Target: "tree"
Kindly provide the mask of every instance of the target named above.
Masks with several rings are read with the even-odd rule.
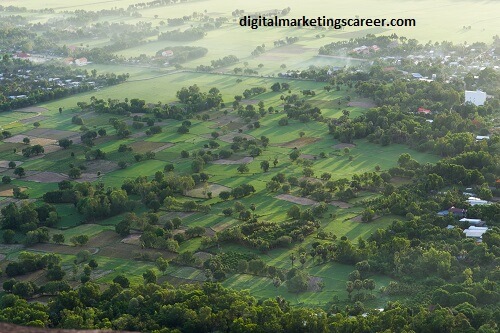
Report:
[[[80,169],[78,168],[71,168],[68,173],[68,176],[72,179],[76,179],[80,178],[82,173]]]
[[[25,145],[29,145],[30,143],[30,138],[26,137],[24,138],[22,139],[24,140],[22,140]]]
[[[160,256],[160,258],[159,256],[155,262],[156,267],[161,271],[164,276],[167,269],[169,266],[169,261]]]
[[[246,164],[240,164],[237,169],[238,172],[241,173],[245,173],[249,171],[248,165]]]
[[[74,245],[81,246],[85,245],[89,240],[89,236],[87,235],[78,235],[76,236],[72,236],[70,240]]]
[[[26,175],[25,171],[23,167],[17,167],[14,171],[14,175],[18,176],[20,178],[24,177]]]
[[[12,180],[11,179],[9,176],[3,176],[2,179],[2,183],[5,184],[10,184]]]
[[[293,161],[295,161],[300,157],[301,153],[298,149],[294,149],[289,155],[289,158]]]
[[[16,167],[16,163],[14,161],[10,161],[8,164],[8,166],[10,169],[14,169]]]
[[[11,244],[13,242],[15,234],[14,230],[8,229],[4,231],[2,236],[3,238],[4,243],[9,244]]]
[[[260,166],[263,171],[266,172],[269,170],[270,165],[269,161],[265,160],[263,160],[262,162],[261,160]]]
[[[156,283],[157,279],[156,273],[152,269],[148,269],[142,274],[144,281],[145,284],[154,283]]]
[[[62,234],[54,234],[52,237],[52,241],[57,244],[61,244],[64,243],[65,239],[65,236]]]
[[[73,141],[69,139],[65,138],[66,139],[62,139],[58,141],[58,145],[64,149],[66,149],[72,145],[73,143]]]

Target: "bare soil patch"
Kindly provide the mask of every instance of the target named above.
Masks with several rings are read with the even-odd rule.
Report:
[[[8,168],[8,164],[12,161],[3,160],[0,160],[0,168]],[[16,167],[21,165],[24,163],[21,161],[13,161],[16,163]]]
[[[15,110],[13,111],[16,112],[33,113],[41,113],[47,111],[49,111],[45,108],[33,106],[31,107],[27,107]]]
[[[13,195],[13,188],[9,189],[7,189],[0,191],[0,197],[12,197]],[[23,191],[27,189],[26,187],[20,187],[20,190]]]
[[[44,120],[48,118],[45,116],[39,115],[37,116],[36,116],[20,120],[19,122],[23,124],[27,124],[37,122],[37,121],[39,122]]]
[[[371,108],[376,107],[376,104],[374,102],[366,101],[352,101],[347,104],[349,106],[364,108]]]
[[[75,180],[77,182],[92,182],[98,179],[99,178],[97,174],[95,173],[82,173],[81,177]]]
[[[302,205],[313,205],[317,203],[316,201],[311,199],[293,196],[294,195],[285,194],[281,194],[274,197],[276,198],[297,204]]]
[[[134,153],[143,153],[156,150],[158,149],[162,150],[168,148],[169,146],[168,147],[169,144],[164,142],[156,142],[142,141],[138,141],[130,144],[129,146],[132,147]],[[170,146],[173,145],[171,143]]]
[[[42,183],[56,183],[68,179],[68,176],[64,174],[46,171],[41,171],[43,172],[38,172],[27,176],[23,179],[25,180]]]
[[[229,115],[224,115],[212,120],[215,124],[210,126],[210,128],[216,128],[228,125],[229,124],[234,122],[239,123],[238,120],[240,119],[239,116],[231,114],[227,114]]]
[[[320,138],[308,137],[303,137],[291,141],[279,144],[277,146],[285,148],[301,148],[307,145],[309,145],[321,140]]]
[[[133,245],[140,245],[140,234],[132,234],[126,237],[121,240],[122,243]]]
[[[90,239],[88,244],[93,247],[101,247],[111,245],[109,244],[120,242],[121,238],[116,232],[109,230],[105,230],[96,235]]]
[[[343,143],[339,143],[341,144],[334,145],[333,148],[336,149],[340,149],[338,150],[342,149],[347,148],[353,148],[357,146],[355,144]]]
[[[25,133],[25,134],[29,136],[50,138],[51,139],[58,140],[75,136],[80,136],[79,132],[61,130],[44,128],[37,128],[29,131]]]
[[[351,205],[347,203],[340,201],[332,201],[328,204],[341,208],[346,209],[351,207]]]
[[[46,145],[48,146],[44,146],[44,153],[47,154],[55,152],[63,149],[63,148],[57,145]]]
[[[236,160],[221,159],[213,161],[212,163],[214,164],[223,165],[230,165],[245,164],[249,163],[253,161],[253,157],[246,157]]]
[[[57,144],[57,140],[46,138],[30,136],[31,135],[16,135],[11,137],[3,140],[5,141],[3,142],[14,143],[23,143],[23,139],[27,136],[30,140],[30,145],[35,145],[40,144],[38,145],[44,146],[52,144]]]
[[[212,197],[217,197],[221,191],[229,191],[232,189],[231,188],[221,185],[213,183],[208,183],[207,186],[201,185],[198,186],[191,190],[187,191],[186,195],[191,197],[200,198],[207,198],[206,193],[210,192],[212,193]]]
[[[234,137],[240,137],[248,139],[246,140],[256,139],[252,136],[247,134],[234,132],[232,132],[227,134],[226,134],[219,137],[218,139],[224,142],[231,143],[233,142]]]
[[[86,161],[85,165],[87,174],[88,173],[92,173],[93,174],[98,172],[105,173],[113,171],[118,169],[119,168],[117,163],[113,161],[105,160],[93,160],[91,161]]]

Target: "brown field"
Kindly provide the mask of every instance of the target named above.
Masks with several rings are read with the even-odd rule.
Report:
[[[214,164],[223,165],[230,165],[245,164],[249,163],[253,161],[253,157],[246,157],[236,160],[221,159],[213,161],[212,163]]]
[[[336,149],[340,149],[338,150],[342,149],[347,148],[353,148],[357,146],[355,144],[343,143],[339,143],[341,144],[334,145],[333,148]]]
[[[279,144],[277,144],[277,146],[285,148],[301,148],[307,145],[309,145],[321,140],[320,138],[308,137],[303,137],[301,138],[295,139],[291,141]]]
[[[225,126],[232,123],[237,123],[243,125],[243,124],[238,122],[239,119],[240,121],[240,117],[236,115],[228,114],[229,115],[225,115],[218,117],[212,121],[216,122],[215,123],[215,124],[208,127],[212,128],[216,128],[220,127]]]
[[[25,133],[27,136],[42,137],[46,137],[51,139],[58,140],[65,138],[68,138],[74,136],[80,136],[79,132],[60,130],[44,128],[37,128],[29,131]]]
[[[364,108],[371,108],[376,107],[376,104],[374,102],[364,101],[353,101],[346,104],[349,106]]]
[[[132,234],[122,239],[121,242],[127,244],[131,245],[135,245],[139,246],[140,244],[140,234]]]
[[[341,208],[346,209],[351,207],[351,205],[347,203],[340,201],[332,201],[328,204]]]
[[[317,203],[316,201],[311,199],[293,196],[294,195],[285,194],[281,194],[274,197],[276,198],[297,204],[302,205],[313,205]]]
[[[233,142],[234,137],[240,137],[245,138],[249,140],[252,139],[256,139],[252,136],[247,134],[234,132],[229,133],[221,136],[220,135],[218,139],[224,142],[231,143]],[[236,123],[231,123],[234,124]]]
[[[105,160],[94,160],[90,161],[86,161],[85,163],[86,171],[88,173],[95,173],[99,172],[104,173],[110,172],[118,169],[119,168],[117,163],[113,161]]]
[[[12,197],[13,195],[13,188],[9,188],[11,189],[5,189],[1,191],[0,192],[0,197]],[[20,187],[20,190],[23,191],[27,189],[26,187]]]
[[[232,189],[231,188],[221,185],[212,183],[208,183],[206,188],[204,185],[200,185],[191,190],[187,191],[186,195],[191,197],[200,198],[207,198],[206,193],[208,192],[212,192],[212,197],[217,197],[221,191],[229,191]]]
[[[92,182],[98,179],[99,178],[97,174],[95,173],[82,173],[81,177],[75,180],[77,182]]]
[[[41,171],[43,172],[38,172],[27,176],[23,179],[25,180],[43,183],[55,183],[59,182],[63,180],[68,180],[68,176],[64,174],[60,173],[51,172],[45,171]]]
[[[44,153],[47,154],[55,152],[63,149],[63,148],[57,145],[46,145],[48,146],[44,146]]]
[[[8,165],[10,161],[2,160],[0,160],[0,168],[8,168]],[[21,161],[13,161],[16,163],[16,167],[21,165],[24,163]]]
[[[27,136],[30,140],[30,145],[35,145],[40,144],[38,145],[44,146],[52,144],[57,144],[57,140],[47,138],[30,136],[28,135],[16,135],[11,137],[3,140],[5,141],[3,142],[14,143],[23,143],[23,139]]]
[[[172,146],[173,144],[169,143],[161,142],[137,141],[139,142],[133,142],[128,146],[132,147],[134,153],[143,153],[160,149],[162,150]]]

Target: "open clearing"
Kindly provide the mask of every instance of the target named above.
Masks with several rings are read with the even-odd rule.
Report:
[[[57,142],[57,140],[51,139],[49,138],[37,137],[26,135],[16,135],[11,137],[3,140],[5,141],[3,142],[14,143],[23,143],[23,139],[27,137],[30,141],[30,145],[38,145],[45,146],[58,143]]]
[[[317,203],[316,201],[311,199],[299,197],[287,194],[281,194],[274,197],[276,198],[297,204],[302,205],[313,205]]]
[[[353,148],[357,146],[355,144],[343,143],[339,143],[341,144],[337,144],[332,147],[335,149],[340,150],[346,148]]]
[[[70,138],[76,136],[80,136],[81,134],[77,132],[71,131],[43,128],[37,128],[29,131],[25,133],[27,136],[39,137],[44,138],[49,138],[55,140],[60,140],[66,138]]]
[[[277,146],[285,148],[302,148],[308,145],[312,144],[321,140],[320,138],[308,137],[300,137],[302,138],[294,139],[294,140],[279,144]]]
[[[217,197],[221,191],[231,191],[231,188],[222,185],[211,183],[207,183],[207,185],[202,184],[198,186],[191,190],[187,191],[186,195],[190,197],[201,198],[206,198],[208,192],[212,192],[212,197]]]
[[[231,143],[232,143],[234,138],[236,137],[240,137],[244,139],[250,140],[251,139],[256,139],[252,136],[247,134],[234,132],[232,132],[227,134],[226,134],[219,137],[218,139],[224,142]]]
[[[68,180],[68,176],[64,174],[46,171],[41,171],[43,172],[38,172],[27,176],[23,179],[30,181],[44,183],[56,183],[60,182],[64,180]]]

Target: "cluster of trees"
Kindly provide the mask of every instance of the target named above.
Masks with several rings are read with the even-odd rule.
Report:
[[[416,331],[471,331],[478,330],[486,333],[495,332],[496,328],[492,311],[477,309],[469,303],[464,303],[452,308],[447,308],[438,306],[431,310],[426,307],[407,307],[398,302],[389,302],[383,312],[371,311],[365,314],[365,307],[359,302],[344,309],[334,308],[330,311],[305,307],[293,307],[281,297],[266,300],[261,302],[246,293],[227,289],[216,283],[195,284],[176,287],[155,284],[156,276],[152,270],[143,276],[149,283],[133,287],[125,276],[119,276],[109,288],[102,292],[97,284],[89,282],[76,290],[61,290],[49,304],[29,303],[16,295],[8,294],[1,299],[3,306],[0,312],[0,320],[41,327],[102,329],[110,329],[136,331],[212,331],[216,330],[237,331],[319,332],[358,331],[370,328],[375,328],[380,331],[397,331],[403,327]],[[243,304],[238,309],[234,304]]]
[[[199,28],[190,28],[183,31],[179,30],[173,30],[161,33],[158,37],[159,41],[167,40],[174,41],[193,41],[198,40],[204,38],[206,33],[203,29]]]
[[[179,64],[205,56],[208,51],[209,50],[203,47],[191,46],[175,46],[171,47],[167,47],[162,49],[156,53],[156,57],[160,57],[163,51],[171,50],[174,54],[166,59],[162,58],[157,60],[158,64],[163,64],[167,60],[171,64]]]

